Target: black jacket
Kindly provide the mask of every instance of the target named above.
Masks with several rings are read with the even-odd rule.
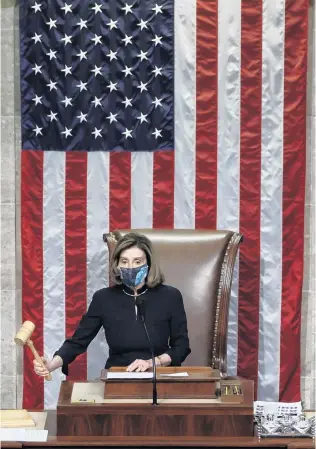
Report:
[[[150,359],[151,355],[143,324],[137,316],[134,296],[126,295],[134,293],[126,286],[116,286],[99,290],[94,295],[91,303],[87,312],[82,318],[77,329],[71,338],[66,340],[61,347],[54,355],[59,355],[63,360],[62,372],[68,375],[68,366],[77,356],[85,351],[103,325],[107,342],[109,346],[109,357],[104,367],[119,366],[127,366],[136,359]],[[169,354],[173,366],[179,366],[190,353],[186,316],[181,293],[176,288],[165,285],[160,285],[154,288],[143,287],[138,293],[143,293],[141,297],[144,301],[145,318],[148,331],[156,356],[165,353]]]

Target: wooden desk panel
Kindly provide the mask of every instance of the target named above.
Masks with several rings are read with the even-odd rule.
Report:
[[[68,436],[56,437],[57,423],[56,411],[47,411],[46,428],[49,434],[49,440],[45,443],[33,443],[27,442],[23,443],[23,447],[41,447],[50,448],[61,447],[84,448],[88,449],[92,447],[107,448],[117,447],[124,448],[146,447],[150,448],[155,447],[161,448],[176,447],[194,448],[198,447],[219,448],[223,447],[232,449],[235,448],[262,448],[312,449],[316,447],[311,439],[263,439],[259,442],[257,437],[185,437],[181,436],[176,438],[177,439],[163,436],[155,437],[129,437],[128,444],[124,438],[114,437],[72,437]]]
[[[90,403],[71,402],[74,382],[68,381],[62,382],[57,408],[57,436],[63,436],[88,437],[92,436],[124,438],[129,445],[130,437],[158,437],[163,436],[176,439],[180,437],[239,436],[253,436],[253,381],[242,380],[244,403],[232,404],[218,400],[218,402],[203,403],[189,399],[186,403],[169,403],[165,400],[161,400],[159,405],[154,406],[150,403],[136,402],[114,403],[116,402]]]

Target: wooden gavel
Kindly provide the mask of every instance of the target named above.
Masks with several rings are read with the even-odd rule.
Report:
[[[17,333],[14,339],[15,343],[20,346],[23,346],[28,345],[31,350],[36,360],[40,363],[43,368],[46,368],[44,363],[42,359],[37,352],[31,339],[30,338],[35,328],[35,324],[30,321],[25,321],[18,332]],[[49,381],[53,378],[52,377],[50,373],[44,378]]]

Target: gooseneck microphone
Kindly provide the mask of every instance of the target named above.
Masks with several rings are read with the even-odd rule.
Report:
[[[153,372],[153,405],[158,405],[157,398],[157,383],[156,368],[156,364],[154,352],[154,348],[151,341],[147,328],[145,318],[145,312],[144,301],[142,298],[138,297],[136,299],[136,304],[138,315],[143,324],[144,328],[146,334],[150,349],[152,358]]]

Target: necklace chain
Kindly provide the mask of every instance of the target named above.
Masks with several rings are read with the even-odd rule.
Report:
[[[136,294],[131,294],[125,291],[124,287],[123,290],[123,291],[126,295],[134,297],[140,296],[147,292],[149,290],[147,289],[139,294],[138,295]]]

